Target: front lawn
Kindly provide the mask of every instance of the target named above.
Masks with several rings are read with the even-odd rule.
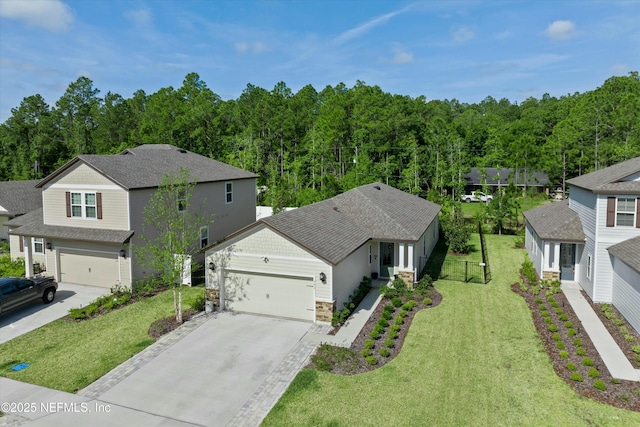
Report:
[[[69,321],[63,318],[0,345],[0,375],[21,381],[68,392],[75,392],[85,387],[154,342],[148,335],[149,326],[156,320],[169,316],[173,313],[173,292],[169,290],[135,303],[93,319],[82,321]],[[183,287],[183,306],[186,310],[198,296],[203,294],[203,288]],[[12,371],[11,367],[20,363],[29,363],[29,367],[20,371]]]
[[[579,396],[556,374],[534,327],[530,311],[521,297],[512,292],[510,286],[518,277],[518,270],[525,256],[525,251],[513,249],[516,237],[488,235],[487,240],[493,280],[487,285],[468,284],[448,281],[438,281],[435,288],[444,296],[440,306],[417,313],[399,355],[389,363],[377,370],[353,376],[344,376],[303,369],[264,421],[264,426],[299,425],[304,426],[401,425],[405,426],[440,425],[555,425],[572,426],[595,425],[640,425],[640,413],[617,409]]]

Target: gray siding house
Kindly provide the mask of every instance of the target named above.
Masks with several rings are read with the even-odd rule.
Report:
[[[410,282],[416,281],[437,241],[439,233],[438,215],[440,206],[381,183],[372,183],[351,190],[327,200],[262,219],[214,244],[206,249],[207,285],[212,291],[212,299],[232,310],[293,318],[310,321],[330,321],[335,310],[343,307],[364,276],[377,275],[382,278],[392,278],[396,275]]]
[[[184,167],[196,181],[189,209],[195,206],[214,216],[213,223],[202,224],[200,248],[255,221],[255,201],[256,175],[194,153],[170,145],[150,144],[126,150],[116,155],[79,155],[35,185],[41,193],[42,208],[8,221],[12,257],[25,257],[28,277],[32,275],[33,247],[19,244],[34,238],[43,240],[42,253],[46,274],[54,276],[57,281],[98,286],[108,288],[118,285],[129,287],[137,279],[142,279],[154,274],[138,263],[131,245],[142,242],[138,237],[143,230],[144,208],[168,172],[176,174]]]
[[[545,279],[557,279],[578,282],[593,301],[613,303],[634,327],[640,332],[640,195],[640,156],[598,171],[577,177],[567,181],[571,188],[571,197],[568,202],[557,202],[525,212],[526,226],[526,248],[540,276]]]

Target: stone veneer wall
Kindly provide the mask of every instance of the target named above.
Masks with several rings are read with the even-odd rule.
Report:
[[[542,279],[545,280],[560,280],[560,272],[558,271],[545,271],[544,270]]]
[[[219,308],[220,306],[219,293],[219,289],[207,288],[206,287],[205,292],[206,301],[212,301],[214,304],[214,306]]]
[[[398,275],[405,283],[409,289],[413,289],[414,273],[411,271],[399,271]]]
[[[315,301],[316,313],[316,321],[321,321],[332,322],[333,314],[335,310],[335,302]]]

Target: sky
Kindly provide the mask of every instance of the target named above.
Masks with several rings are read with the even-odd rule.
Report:
[[[188,73],[195,72],[222,100],[237,99],[249,84],[270,90],[283,81],[294,93],[310,83],[317,90],[343,83],[351,88],[358,80],[394,94],[475,103],[489,96],[518,103],[530,97],[540,98],[546,93],[556,97],[595,89],[610,77],[640,70],[640,0],[571,1],[553,0],[519,1],[499,0],[481,1],[283,0],[277,1],[135,0],[0,0],[0,122],[4,122],[26,96],[40,94],[53,107],[69,85],[82,75],[91,79],[102,97],[111,91],[129,99],[140,88],[150,95],[165,87],[179,88]]]

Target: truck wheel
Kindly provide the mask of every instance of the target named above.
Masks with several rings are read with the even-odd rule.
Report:
[[[43,297],[43,302],[46,304],[50,303],[54,300],[55,294],[55,288],[47,288],[44,293],[42,299]]]
[[[470,198],[466,198],[465,201],[466,203],[470,203],[471,201],[471,199]]]

